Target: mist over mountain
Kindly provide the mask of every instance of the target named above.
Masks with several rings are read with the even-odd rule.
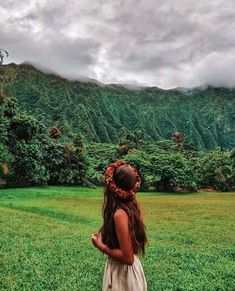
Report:
[[[8,64],[0,67],[0,98],[15,96],[18,100],[19,107],[43,120],[47,126],[58,125],[65,136],[78,131],[89,141],[116,143],[124,134],[136,131],[141,131],[144,138],[153,142],[163,139],[170,139],[175,131],[183,132],[189,140],[200,149],[213,149],[219,146],[223,149],[230,149],[235,147],[235,89],[209,87],[189,89],[180,88],[165,90],[154,87],[143,87],[113,84],[105,85],[94,80],[78,81],[70,81],[50,72],[43,72],[28,64]]]

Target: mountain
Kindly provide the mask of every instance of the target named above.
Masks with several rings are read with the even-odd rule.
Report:
[[[230,149],[235,147],[235,89],[217,88],[210,87],[204,88],[163,90],[156,87],[135,87],[131,89],[127,86],[117,85],[106,85],[93,81],[70,81],[51,73],[44,73],[29,64],[17,64],[0,65],[0,99],[9,96],[15,96],[18,100],[19,107],[40,119],[43,119],[48,127],[57,124],[65,135],[78,131],[82,133],[88,141],[115,143],[125,134],[137,130],[141,131],[144,138],[154,141],[165,139],[170,139],[175,131],[183,132],[189,140],[200,149],[213,149],[218,146],[222,149]]]

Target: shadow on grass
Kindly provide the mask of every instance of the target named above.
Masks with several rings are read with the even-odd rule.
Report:
[[[1,207],[3,207],[29,213],[36,214],[40,216],[56,219],[61,221],[65,221],[71,223],[77,223],[86,225],[91,224],[91,226],[94,221],[93,220],[82,217],[75,216],[71,214],[66,214],[62,212],[54,211],[48,209],[44,209],[37,207],[20,207],[14,206],[10,204],[6,205],[1,204]]]

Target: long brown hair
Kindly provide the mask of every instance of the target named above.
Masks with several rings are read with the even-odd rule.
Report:
[[[111,248],[119,248],[119,244],[116,232],[114,218],[114,214],[117,209],[123,209],[128,216],[129,220],[129,228],[131,235],[133,250],[135,254],[140,252],[145,253],[145,246],[147,242],[146,229],[143,220],[139,204],[135,196],[131,198],[125,200],[117,198],[111,190],[105,185],[104,190],[104,199],[102,211],[103,215],[103,225],[100,230],[102,235],[103,242]],[[127,190],[131,189],[136,182],[136,179],[130,166],[120,166],[114,171],[114,175],[113,177],[118,187]]]

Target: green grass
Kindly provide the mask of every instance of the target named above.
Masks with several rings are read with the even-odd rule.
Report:
[[[92,189],[77,187],[38,187],[34,188],[8,189],[0,190],[0,290],[100,290],[102,282],[103,270],[106,257],[94,249],[90,241],[91,233],[100,228],[101,220],[102,188]],[[187,195],[160,193],[137,193],[143,210],[148,233],[149,243],[145,257],[141,258],[148,284],[149,290],[235,290],[235,193],[196,193]]]

